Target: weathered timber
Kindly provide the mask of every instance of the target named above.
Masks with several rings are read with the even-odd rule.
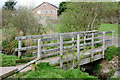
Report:
[[[93,54],[94,48],[93,49],[94,45],[94,33],[92,33],[92,48],[91,57],[91,62],[93,59],[94,52]]]
[[[63,62],[62,58],[63,54],[63,36],[60,36],[60,67],[62,70],[63,66]]]
[[[76,32],[64,33],[60,33],[52,34],[46,35],[48,34],[44,35],[37,35],[27,36],[15,37],[15,40],[26,39],[36,38],[47,37],[53,37],[63,35],[71,35],[81,33],[87,32],[85,33],[90,32],[97,32],[99,30],[93,30],[91,31],[86,31]]]
[[[105,49],[105,32],[103,32],[103,41],[102,50],[103,48],[102,54],[104,55],[102,55],[104,59]]]
[[[77,57],[79,61],[80,48],[80,34],[78,34],[77,37],[77,56],[79,57]]]
[[[20,48],[16,48],[15,51],[20,51],[18,50],[22,51],[31,49],[35,49],[39,47],[37,46],[30,46],[28,47],[23,47],[19,49]]]
[[[21,55],[21,50],[20,52],[21,48],[21,40],[19,40],[18,43],[18,50],[19,48],[18,52],[18,56],[20,59]]]
[[[72,43],[72,44],[78,41],[76,40],[72,41],[74,40],[70,41],[63,42],[63,44],[67,44]]]
[[[60,51],[60,48],[53,48],[55,49],[51,49],[42,51],[42,54],[46,53],[57,52],[55,51]]]
[[[43,47],[48,47],[55,46],[59,46],[59,43],[53,43],[49,44],[45,44],[41,46]]]
[[[42,38],[38,39],[38,52],[37,56],[39,59],[42,55],[42,43],[41,39]]]
[[[76,46],[78,45],[73,45],[71,46],[66,46],[62,48],[67,49],[78,47]]]

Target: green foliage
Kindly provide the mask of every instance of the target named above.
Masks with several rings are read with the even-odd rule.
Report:
[[[61,15],[63,11],[64,12],[67,8],[66,6],[68,5],[65,5],[69,2],[62,2],[59,4],[58,15]]]
[[[108,61],[113,60],[111,59],[115,56],[114,55],[120,56],[120,47],[116,48],[118,47],[112,46],[110,48],[109,46],[105,52],[105,59]]]
[[[88,75],[90,74],[83,72],[81,72],[79,68],[77,69],[70,69],[66,71],[61,70],[58,68],[51,66],[47,63],[42,63],[38,65],[35,71],[33,71],[29,73],[25,76],[23,77],[26,78],[85,78],[85,80],[88,78],[96,78],[98,77],[90,76]]]
[[[17,33],[16,29],[14,25],[10,23],[8,23],[7,28],[2,29],[2,34],[3,38],[9,40],[9,41],[14,40],[17,35]]]
[[[15,51],[15,50],[18,46],[18,41],[14,40],[11,41],[7,40],[3,40],[2,43],[2,47],[3,47],[2,51],[6,54],[8,55],[12,55],[16,54]],[[22,41],[22,47],[26,46],[25,45],[24,41]]]
[[[2,43],[3,48],[2,51],[9,55],[16,53],[15,52],[15,48],[19,47],[18,46],[18,42],[14,40],[13,41],[3,40]]]
[[[13,66],[18,65],[14,62],[19,58],[16,56],[7,55],[0,53],[0,55],[2,58],[2,63],[0,63],[0,65],[5,66]]]
[[[109,15],[108,13],[112,11],[113,10],[117,10],[117,6],[116,8],[117,4],[116,6],[117,3],[97,3],[93,2],[95,3],[90,2],[86,3],[87,2],[70,2],[72,3],[67,3],[66,9],[67,8],[62,14],[61,16],[60,14],[60,24],[61,24],[64,26],[60,26],[61,33],[62,32],[67,32],[80,31],[91,30],[99,28],[97,26],[101,24],[101,20],[105,18],[107,14],[108,16]]]

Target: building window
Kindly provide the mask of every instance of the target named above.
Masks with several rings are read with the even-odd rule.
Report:
[[[37,10],[37,14],[41,14],[41,13],[40,9],[38,12]]]
[[[47,15],[49,11],[47,10],[45,12]]]
[[[51,14],[55,13],[53,12],[55,11],[51,10]]]

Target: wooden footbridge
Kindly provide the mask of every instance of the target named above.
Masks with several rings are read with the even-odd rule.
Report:
[[[100,32],[97,31],[97,30],[94,30],[90,31],[83,31],[79,32],[63,33],[59,33],[47,35],[43,35],[27,36],[16,37],[15,40],[19,40],[18,41],[19,44],[17,49],[15,50],[18,51],[18,57],[22,57],[22,51],[24,51],[32,49],[37,50],[37,55],[36,59],[30,62],[19,68],[16,68],[9,72],[4,74],[4,71],[0,76],[3,78],[5,78],[12,74],[17,73],[17,76],[20,77],[20,71],[31,65],[35,66],[34,67],[41,62],[48,62],[52,65],[60,65],[60,68],[63,68],[63,66],[66,62],[71,61],[75,62],[74,63],[74,67],[76,65],[83,65],[91,62],[94,61],[104,58],[106,48],[109,46],[114,45],[114,31]],[[33,46],[22,47],[22,40],[30,40],[34,43],[37,45]],[[106,39],[106,34],[112,34],[111,39]],[[111,41],[111,44],[106,44],[106,41]],[[99,35],[103,37],[100,40]],[[99,46],[100,45],[102,46]]]

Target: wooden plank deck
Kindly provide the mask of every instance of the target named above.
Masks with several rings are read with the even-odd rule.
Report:
[[[15,67],[0,67],[0,76],[1,80],[3,78],[5,78],[15,73],[15,71],[16,73],[18,69]]]

